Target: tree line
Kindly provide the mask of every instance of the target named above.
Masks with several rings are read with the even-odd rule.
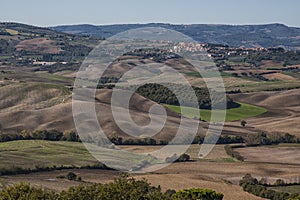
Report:
[[[17,140],[39,140],[60,141],[81,142],[79,135],[74,131],[65,131],[63,132],[55,130],[40,130],[32,131],[24,130],[19,134],[5,134],[0,132],[0,142],[5,142]],[[166,145],[170,143],[166,140],[159,140],[152,138],[125,138],[119,135],[115,131],[107,137],[113,144],[118,145]],[[243,143],[245,140],[240,136],[231,136],[225,135],[219,137],[217,144],[222,144]],[[193,140],[192,144],[201,144],[204,140],[204,136],[198,135]],[[90,142],[95,142],[94,140]]]
[[[300,194],[298,193],[293,193],[281,192],[269,189],[262,184],[255,178],[250,175],[252,174],[246,174],[239,183],[241,187],[242,185],[243,190],[250,193],[260,197],[269,199],[274,200],[299,200],[300,198]]]
[[[48,200],[76,200],[89,199],[114,200],[118,199],[135,200],[194,200],[198,199],[209,200],[223,200],[223,194],[209,189],[194,188],[177,191],[170,189],[165,192],[162,191],[160,186],[152,186],[146,179],[138,180],[132,178],[127,175],[123,174],[110,183],[104,184],[95,183],[91,184],[83,184],[69,188],[68,190],[57,193],[53,191],[39,187],[35,187],[25,183],[21,183],[13,186],[3,188],[0,192],[0,200],[14,199],[23,200],[37,200],[41,199]]]
[[[40,140],[59,141],[64,141],[79,142],[81,141],[77,133],[73,131],[65,131],[63,132],[55,130],[40,130],[32,131],[24,130],[19,134],[9,134],[1,133],[0,131],[0,142],[4,142],[18,140]]]
[[[228,153],[226,154],[238,160],[243,161],[244,161],[244,157],[240,155],[240,153],[236,151],[234,151],[234,148],[240,147],[242,146],[233,146],[235,147],[228,145],[227,144],[224,148],[226,153]]]
[[[71,165],[73,166],[67,165],[63,165],[59,166],[53,165],[55,166],[37,166],[34,168],[28,168],[16,167],[14,166],[8,169],[6,168],[0,168],[0,176],[3,175],[8,175],[27,174],[39,172],[43,172],[59,170],[68,169],[98,169],[113,170],[101,163],[98,163],[93,165],[79,166],[81,167],[77,166]]]
[[[126,138],[126,139],[121,136],[120,136],[114,132],[108,137],[110,141],[116,145],[165,145],[170,144],[169,141],[165,140],[159,140],[152,138]],[[218,140],[217,143],[218,144],[228,144],[243,143],[244,141],[243,137],[239,136],[237,136],[221,135]],[[192,142],[192,144],[202,144],[204,141],[205,136],[199,135],[197,135]]]
[[[239,136],[221,135],[218,140],[216,144],[238,144],[243,143],[247,146],[270,145],[282,143],[300,143],[300,139],[294,135],[288,134],[289,133],[283,134],[268,134],[264,132],[262,132],[255,134],[249,134],[243,137]],[[24,130],[19,134],[10,134],[0,133],[0,142],[5,142],[17,140],[39,140],[60,141],[81,142],[79,135],[74,131],[65,131],[63,132],[55,130],[40,130],[32,131]],[[121,136],[115,132],[113,132],[107,137],[111,142],[116,145],[165,145],[170,144],[168,140],[149,138],[125,138]],[[203,143],[205,137],[201,135],[197,135],[192,142],[192,144],[199,144]],[[91,141],[92,143],[97,141]]]
[[[248,146],[268,145],[270,145],[282,143],[300,143],[300,138],[299,138],[294,135],[288,134],[290,133],[280,134],[278,133],[268,134],[264,132],[259,132],[261,133],[253,134],[248,134],[246,138],[245,136],[245,144]]]
[[[284,134],[268,134],[264,132],[261,132],[256,134],[249,134],[245,137],[239,136],[221,135],[218,140],[216,144],[224,144],[243,143],[247,146],[269,145],[283,143],[300,143],[300,139],[295,136],[288,133]],[[0,142],[4,142],[16,140],[41,140],[58,141],[62,141],[81,142],[79,135],[74,131],[65,131],[63,132],[55,130],[40,130],[32,131],[24,130],[19,134],[10,134],[0,133]],[[111,142],[117,145],[164,145],[168,144],[168,140],[159,140],[152,138],[125,138],[119,135],[115,132],[114,132],[108,136]],[[194,138],[192,144],[201,144],[204,140],[204,136],[198,135]]]

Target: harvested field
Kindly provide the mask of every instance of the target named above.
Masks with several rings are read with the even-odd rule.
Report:
[[[62,51],[62,49],[55,44],[56,42],[48,38],[33,38],[35,39],[30,39],[22,41],[17,45],[14,47],[18,50],[16,51],[22,51],[22,50],[31,52],[46,53],[52,54],[56,54]]]
[[[258,162],[272,163],[291,164],[295,164],[300,165],[300,145],[275,145],[273,146],[252,147],[244,148],[238,148],[234,150],[238,151],[245,159],[246,157],[245,161]]]
[[[248,125],[252,127],[270,132],[277,132],[294,134],[300,136],[300,131],[299,133],[300,126],[299,122],[300,118],[300,89],[295,89],[293,90],[283,91],[267,92],[263,92],[247,93],[232,95],[231,96],[234,100],[251,104],[264,107],[269,111],[264,114],[253,118],[247,119]],[[237,126],[239,123],[230,123],[228,124]]]
[[[281,81],[289,80],[287,81],[293,80],[297,80],[296,78],[285,74],[279,73],[270,73],[272,74],[267,74],[261,75],[264,77],[268,79],[269,80],[283,80]]]

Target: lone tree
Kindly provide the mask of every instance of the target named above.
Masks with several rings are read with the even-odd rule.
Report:
[[[176,162],[186,162],[190,160],[190,156],[189,155],[184,153],[183,155],[182,153],[181,157],[180,155]]]
[[[246,126],[247,122],[244,120],[241,121],[241,126],[244,127]]]
[[[76,180],[77,176],[75,173],[71,172],[69,172],[66,177],[68,180]]]

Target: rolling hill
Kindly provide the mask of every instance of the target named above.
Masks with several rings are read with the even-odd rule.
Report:
[[[202,24],[180,25],[155,23],[151,23],[147,24],[131,24],[109,25],[102,25],[98,26],[85,24],[86,25],[70,25],[51,27],[52,30],[54,30],[72,34],[94,36],[107,38],[121,32],[131,29],[146,27],[161,27],[178,31],[183,33],[202,43],[207,43],[220,44],[238,47],[242,46],[247,47],[268,47],[283,46],[289,49],[300,49],[300,28],[290,27],[282,24],[274,23],[276,24],[256,25],[222,25]]]
[[[32,130],[53,130],[53,129],[61,131],[70,130],[75,130],[72,112],[72,104],[71,99],[66,98],[65,102],[61,102],[50,107],[45,107],[41,109],[35,109],[29,108],[21,110],[11,109],[11,112],[0,112],[0,130],[6,133],[20,133],[23,129]],[[112,115],[110,101],[112,90],[104,89],[98,91],[96,97],[96,109],[98,118],[105,133],[109,135],[116,132],[125,137],[127,137],[123,132],[116,124]],[[149,123],[148,111],[151,106],[157,104],[137,94],[132,97],[131,104],[133,120],[138,124],[143,125]],[[156,139],[171,139],[176,133],[181,120],[180,115],[170,111],[167,111],[168,115],[167,121],[162,131],[156,135]],[[15,94],[9,98],[13,98],[19,94]]]
[[[46,28],[38,27],[24,24],[9,22],[0,23],[0,63],[4,63],[10,65],[35,65],[35,63],[40,64],[46,62],[52,65],[56,63],[62,63],[75,64],[81,62],[84,58],[91,50],[99,40],[94,38],[81,36],[77,36],[60,32]]]
[[[91,48],[96,45],[99,40],[89,36],[83,36],[87,34],[94,35],[105,33],[107,37],[123,30],[145,26],[161,26],[167,28],[171,28],[191,34],[196,31],[195,37],[201,40],[209,35],[219,37],[210,37],[216,41],[222,37],[232,35],[234,30],[241,35],[251,29],[254,37],[263,32],[271,37],[280,37],[281,39],[271,39],[275,42],[282,42],[290,45],[298,42],[300,29],[288,27],[279,24],[248,26],[204,25],[177,25],[163,24],[99,26],[83,25],[58,27],[50,29],[15,23],[0,23],[0,42],[5,45],[0,45],[0,97],[0,130],[5,133],[18,133],[24,129],[35,130],[56,129],[62,131],[75,129],[74,125],[71,106],[70,95],[74,79],[76,67],[71,64],[77,63],[77,68]],[[281,90],[299,88],[300,81],[297,55],[294,51],[273,52],[277,49],[266,52],[254,51],[249,54],[242,63],[238,55],[224,59],[219,62],[220,69],[224,70],[222,75],[227,92],[248,92],[270,90]],[[297,133],[297,128],[292,129],[284,124],[295,125],[292,121],[298,115],[291,111],[292,115],[284,116],[274,114],[263,123],[261,118],[270,114],[270,112],[256,118],[261,122],[253,118],[249,119],[249,127],[240,128],[240,121],[227,123],[222,133],[230,135],[244,135],[257,132],[261,129],[266,130],[267,125],[273,120],[278,120],[275,126],[278,132],[283,132]],[[96,98],[99,117],[103,120],[103,124],[106,134],[116,132],[125,135],[118,127],[114,121],[111,112],[109,97],[111,90],[101,90],[103,94]],[[154,105],[155,103],[137,94],[132,103],[136,105],[148,105],[148,107],[141,106],[133,110],[137,123],[145,124],[149,123],[148,109],[150,104]],[[193,74],[190,68],[178,59],[165,60],[168,65],[180,70],[194,86],[201,87],[205,86],[203,80],[197,75]],[[156,138],[160,139],[168,139],[173,137],[180,121],[180,116],[174,112],[168,111],[172,115],[168,117],[166,126]],[[125,72],[133,67],[143,64],[151,63],[149,59],[142,59],[143,55],[130,60],[130,64],[127,60],[122,60],[111,66],[113,72]],[[274,111],[272,105],[279,107],[273,100],[269,105],[263,104],[258,100],[249,101],[241,97],[246,95],[242,93],[233,97],[235,101],[257,105]],[[57,65],[34,65],[32,59],[39,61],[57,62]],[[228,49],[224,52],[220,46],[220,50],[210,53],[215,54],[237,51],[237,49]],[[199,131],[204,134],[208,124],[203,122]],[[265,94],[276,94],[280,100],[285,96],[278,92],[270,93]],[[290,43],[281,40],[283,35],[287,38],[291,37]],[[258,55],[267,56],[269,60],[257,59]],[[295,98],[291,98],[295,103],[298,97],[294,89],[293,91]],[[260,38],[252,38],[257,43],[261,42]],[[70,65],[62,64],[62,61],[69,61]],[[281,61],[288,58],[292,63]],[[287,117],[291,118],[288,123],[284,121]],[[241,41],[240,35],[234,41]],[[254,65],[253,61],[257,61],[258,65]],[[289,106],[294,109],[299,106]],[[275,111],[284,114],[279,109]],[[269,80],[261,76],[268,76]],[[277,79],[284,76],[284,80]],[[211,30],[208,34],[207,30]],[[69,32],[64,33],[58,31]]]

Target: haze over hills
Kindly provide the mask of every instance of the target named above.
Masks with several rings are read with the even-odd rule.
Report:
[[[179,25],[160,23],[151,23],[147,24],[130,24],[108,25],[98,25],[100,26],[86,24],[80,25],[67,25],[51,27],[54,30],[79,35],[87,35],[107,38],[116,34],[130,29],[146,27],[161,27],[178,31],[183,33],[191,37],[195,40],[204,43],[220,44],[238,47],[242,46],[249,47],[270,47],[283,46],[288,49],[300,49],[300,28],[286,26],[286,25],[277,23],[273,24],[257,25],[221,25],[201,24]]]

